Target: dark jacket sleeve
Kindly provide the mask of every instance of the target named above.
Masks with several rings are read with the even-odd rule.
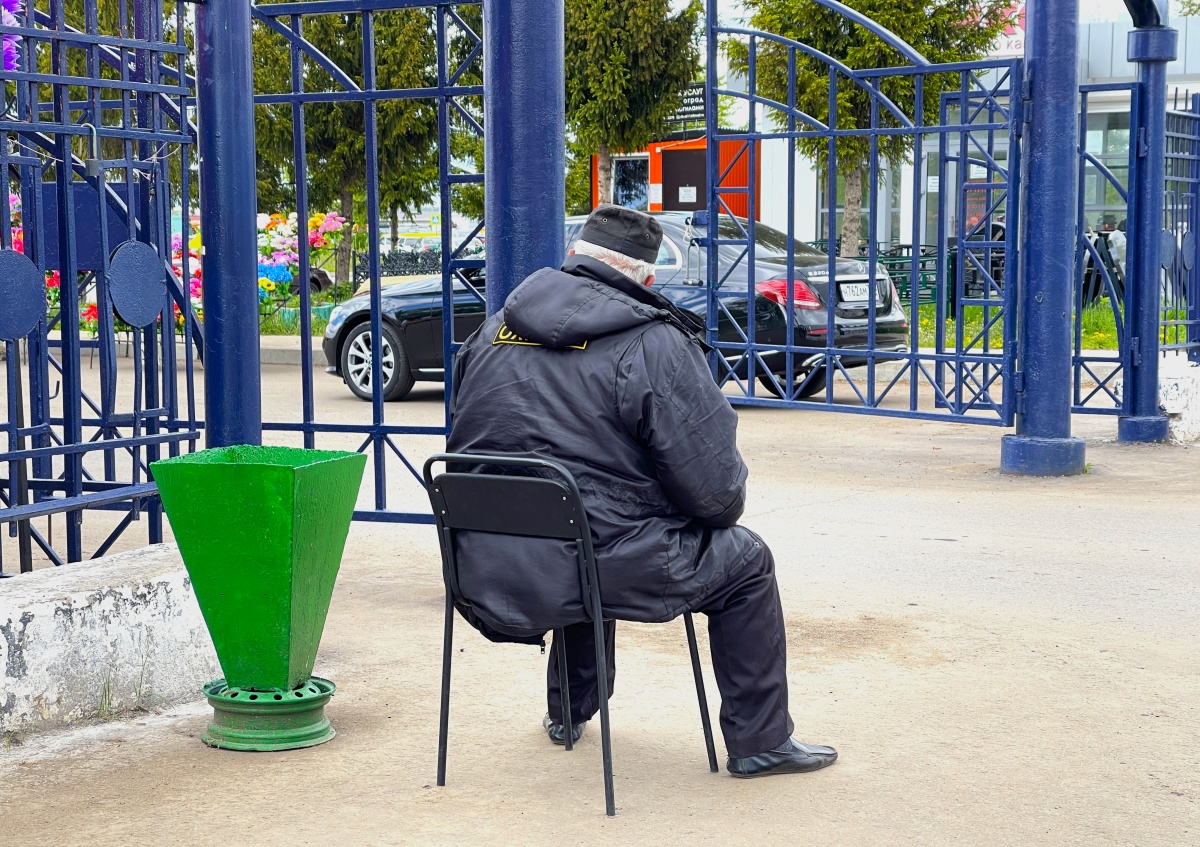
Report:
[[[617,401],[625,428],[649,450],[659,479],[668,497],[680,512],[714,527],[734,526],[744,510],[747,470],[736,445],[737,415],[714,382],[700,348],[671,327],[661,324],[640,335],[618,362]]]

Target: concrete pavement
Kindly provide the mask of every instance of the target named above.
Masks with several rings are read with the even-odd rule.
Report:
[[[458,630],[448,787],[434,788],[442,596],[435,538],[429,527],[354,526],[316,668],[340,685],[328,713],[341,734],[325,747],[283,754],[241,754],[208,750],[198,740],[207,713],[201,704],[25,742],[0,751],[0,780],[6,787],[0,844],[166,843],[347,844],[621,844],[1040,845],[1193,845],[1200,832],[1198,669],[1200,448],[1115,444],[1115,420],[1077,418],[1076,431],[1088,438],[1090,473],[1075,479],[1025,480],[998,475],[999,430],[820,413],[756,409],[741,411],[740,444],[751,470],[747,524],[763,535],[776,553],[789,634],[791,703],[799,738],[838,746],[840,763],[821,773],[744,782],[707,773],[682,625],[620,625],[613,714],[618,818],[605,820],[596,727],[571,754],[549,744],[540,729],[544,659],[536,649],[491,645],[460,624]],[[431,422],[440,414],[440,390],[418,385],[412,401],[388,406],[389,421]],[[370,412],[331,379],[316,383],[326,419],[352,420]],[[295,399],[288,368],[266,368],[268,405],[279,420]],[[397,502],[417,502],[409,482],[393,471]],[[437,449],[430,439],[411,439],[413,451]]]

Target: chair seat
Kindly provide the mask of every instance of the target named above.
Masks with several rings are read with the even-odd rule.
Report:
[[[514,538],[566,542],[574,549],[574,567],[578,580],[578,605],[583,621],[594,624],[606,815],[615,816],[604,624],[598,575],[591,534],[582,497],[570,472],[560,464],[546,460],[490,455],[441,454],[430,457],[424,465],[423,476],[439,535],[446,592],[440,709],[437,785],[445,786],[455,603],[471,605],[463,593],[458,554],[460,532],[485,532]],[[684,619],[711,772],[719,772],[692,615],[689,611]],[[557,650],[566,751],[573,748],[566,649]],[[526,592],[535,599],[543,586],[520,582],[520,574],[505,573],[504,596],[512,599]],[[545,622],[530,618],[527,623],[534,629],[544,622],[541,632],[553,630],[556,638],[562,638],[563,620]],[[433,477],[434,464],[446,464],[448,471]]]

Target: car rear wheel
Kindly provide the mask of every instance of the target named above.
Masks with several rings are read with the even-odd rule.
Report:
[[[810,399],[816,395],[824,392],[827,384],[827,373],[826,368],[822,367],[813,372],[802,372],[795,375],[795,385],[801,386],[798,392],[794,395],[795,399]],[[764,375],[760,375],[758,378],[761,385],[776,397],[783,397],[778,388],[775,381]],[[786,377],[786,374],[778,374],[774,377],[781,385]],[[804,383],[809,373],[813,373],[811,379]]]
[[[374,395],[372,360],[373,350],[370,322],[366,322],[354,328],[347,337],[343,345],[341,355],[341,372],[348,386],[355,395],[364,400],[372,400]],[[386,401],[399,400],[408,394],[414,383],[406,353],[397,332],[385,322],[382,326],[381,351],[382,398]]]

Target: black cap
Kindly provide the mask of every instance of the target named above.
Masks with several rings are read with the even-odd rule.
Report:
[[[662,227],[655,218],[647,214],[612,204],[604,204],[594,210],[585,223],[578,239],[652,264],[656,262],[663,235]]]

